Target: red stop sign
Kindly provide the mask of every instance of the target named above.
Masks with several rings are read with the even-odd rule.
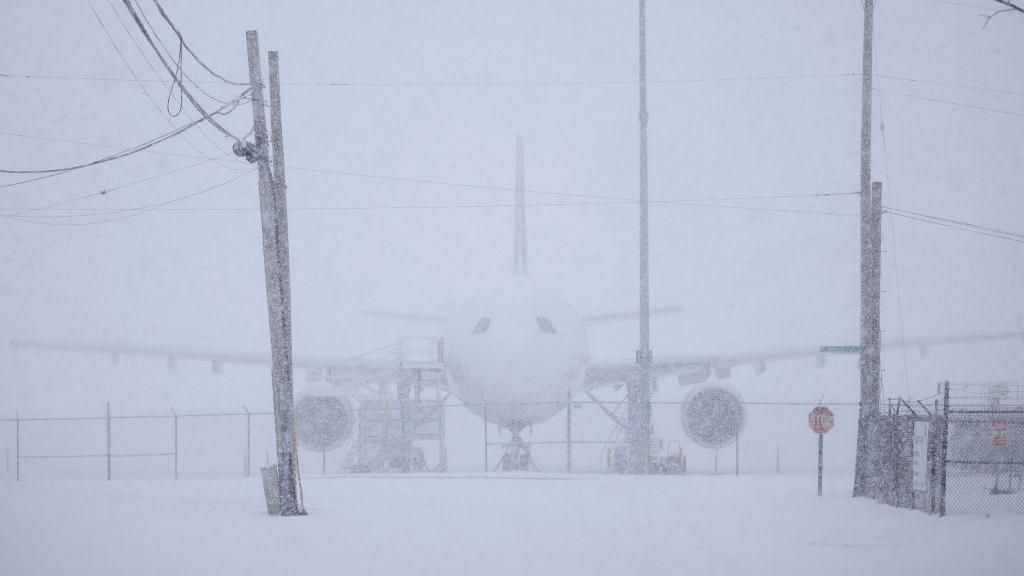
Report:
[[[808,424],[812,431],[818,434],[823,434],[828,432],[832,427],[834,423],[834,416],[831,410],[824,406],[817,406],[811,410],[808,416]]]

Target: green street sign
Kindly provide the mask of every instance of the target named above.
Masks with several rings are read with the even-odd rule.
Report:
[[[821,346],[818,352],[825,354],[860,354],[860,346]]]

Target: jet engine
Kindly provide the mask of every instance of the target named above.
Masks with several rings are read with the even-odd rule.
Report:
[[[318,452],[327,452],[340,448],[352,433],[355,415],[348,398],[332,390],[327,389],[305,392],[296,403],[296,430],[298,441],[305,447]]]
[[[737,439],[745,424],[745,408],[739,394],[728,387],[720,385],[710,385],[695,389],[688,394],[681,407],[681,418],[684,429],[689,438],[702,447],[716,449],[729,445]]]

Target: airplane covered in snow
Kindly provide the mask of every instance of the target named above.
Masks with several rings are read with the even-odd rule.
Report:
[[[640,374],[635,358],[613,361],[591,358],[587,335],[587,326],[638,318],[636,311],[581,315],[570,302],[528,276],[522,147],[521,139],[517,141],[517,173],[513,275],[497,292],[468,300],[446,316],[396,312],[364,312],[365,316],[430,325],[443,330],[443,337],[428,347],[429,363],[438,363],[444,375],[437,385],[458,398],[469,410],[512,433],[513,462],[519,461],[517,454],[525,453],[528,467],[528,446],[519,435],[525,427],[543,422],[563,410],[574,396],[604,387],[620,387]],[[299,412],[316,397],[333,403],[352,416],[349,401],[359,403],[372,397],[383,383],[410,378],[418,365],[391,358],[368,355],[354,358],[317,358],[294,356],[293,368],[307,371],[313,380],[323,380],[333,385],[330,391],[297,389]],[[750,366],[760,374],[769,362],[810,357],[821,363],[830,351],[851,346],[770,350],[737,354],[654,357],[650,373],[654,381],[671,376],[682,386],[702,384],[712,378],[727,380],[735,367]],[[217,373],[226,365],[270,365],[269,355],[249,355],[226,352],[102,344],[14,341],[12,347],[108,354],[116,361],[120,356],[163,357],[171,367],[180,360],[208,361]],[[1021,331],[905,340],[883,344],[887,347],[927,348],[942,345],[1022,338]],[[681,307],[651,308],[651,315],[677,314]],[[409,435],[404,442],[409,447],[412,441]]]

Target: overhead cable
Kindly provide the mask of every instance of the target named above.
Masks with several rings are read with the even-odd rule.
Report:
[[[239,82],[230,80],[219,74],[210,68],[192,49],[185,40],[183,36],[174,23],[167,14],[158,0],[153,0],[160,14],[163,18],[176,34],[185,50],[194,58],[197,63],[211,75],[228,84],[239,86],[248,86],[249,82]]]
[[[141,206],[122,209],[108,209],[102,214],[119,213],[118,216],[85,222],[50,222],[35,218],[12,215],[0,215],[2,217],[20,221],[52,226],[84,226],[118,221],[133,217],[150,211],[162,209],[168,205],[188,199],[193,198],[229,184],[253,173],[256,169],[251,169],[243,173],[236,175],[231,178],[191,193],[164,201]]]
[[[1003,239],[1017,242],[1024,243],[1024,234],[990,227],[959,220],[910,211],[892,207],[884,207],[884,211],[894,216],[935,225]]]
[[[40,211],[49,211],[61,206],[74,202],[90,198],[106,195],[112,192],[180,172],[213,162],[218,158],[211,158],[209,159],[204,159],[153,175],[114,186],[108,187],[92,192],[72,197],[62,200],[35,207],[23,209],[9,214],[1,214],[4,216],[22,216],[29,213]]]
[[[80,164],[64,167],[33,170],[20,170],[0,169],[0,173],[13,174],[42,174],[42,176],[0,185],[0,189],[27,183],[112,161],[120,159],[145,150],[179,135],[204,121],[209,121],[210,116],[227,114],[236,107],[248,91],[248,89],[231,102],[210,114],[175,129],[155,138],[104,157]]]
[[[159,50],[149,32],[143,23],[133,5],[131,0],[123,0],[124,4],[133,18],[147,42],[151,47],[164,67],[174,80],[178,84],[179,88],[195,109],[200,112],[209,123],[220,131],[226,136],[239,143],[240,139],[224,127],[215,121],[212,117],[201,105],[184,85]]]
[[[96,20],[115,52],[135,81],[135,83],[147,99],[160,114],[162,119],[172,128],[176,125],[163,114],[163,110],[146,88],[143,82],[136,73],[96,10],[91,1],[87,1],[88,5]],[[146,64],[155,75],[156,70],[146,57],[141,47],[131,34],[117,10],[110,0],[108,0],[108,4],[125,33],[136,48]],[[189,146],[204,158],[211,158],[198,147],[187,135],[181,136]],[[199,133],[216,148],[216,144],[199,126]],[[187,111],[182,111],[189,120],[195,119]]]

